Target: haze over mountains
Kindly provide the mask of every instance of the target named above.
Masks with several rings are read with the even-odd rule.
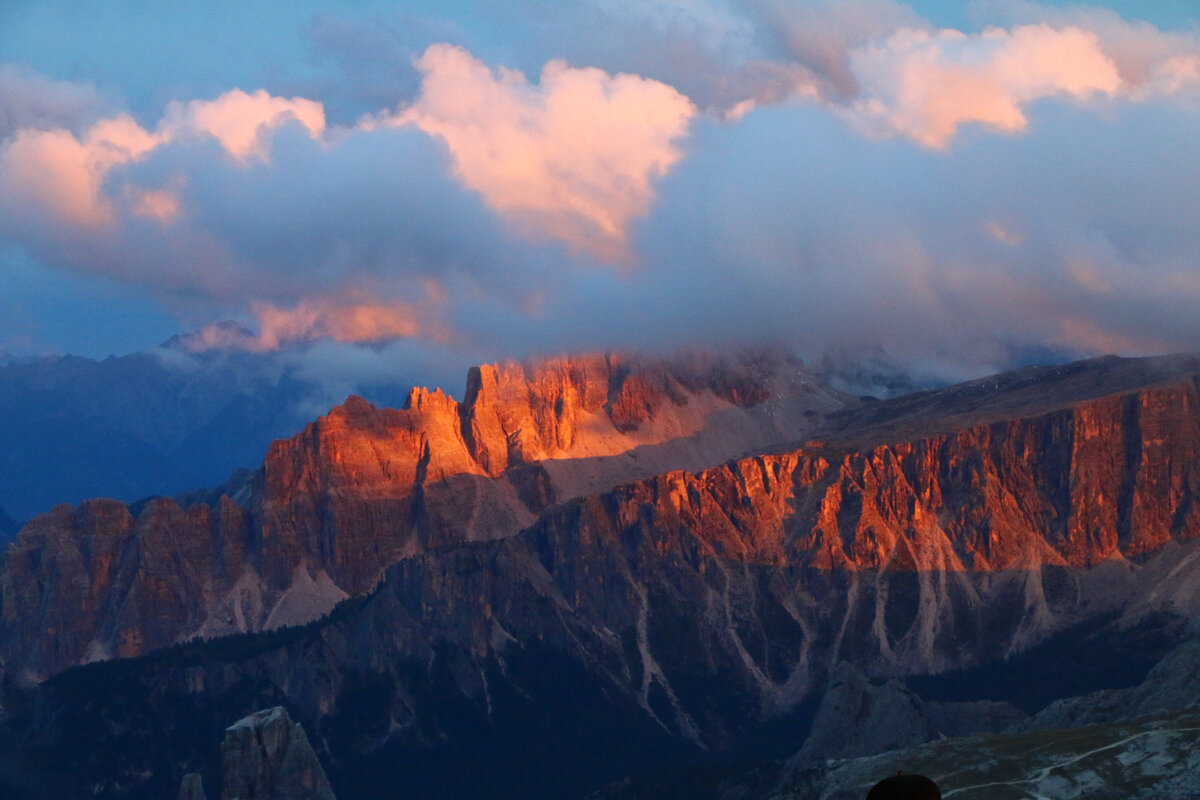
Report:
[[[0,413],[20,422],[0,431],[0,535],[15,532],[2,514],[24,521],[61,503],[75,504],[89,498],[113,498],[127,503],[158,495],[170,496],[223,484],[236,470],[258,466],[272,441],[289,436],[352,393],[380,406],[402,407],[413,383],[406,373],[444,375],[459,387],[463,377],[413,358],[360,353],[361,367],[343,351],[329,355],[303,344],[280,350],[255,350],[255,336],[231,323],[174,337],[153,350],[98,360],[69,356],[0,359]],[[880,351],[861,355],[843,352],[826,356],[813,374],[851,393],[887,396],[927,385],[904,374]],[[331,368],[330,361],[349,364]]]
[[[89,498],[108,497],[130,502],[152,495],[169,495],[224,483],[236,469],[258,465],[272,440],[287,436],[336,403],[351,389],[384,404],[400,404],[412,383],[403,377],[331,385],[312,376],[296,353],[258,353],[236,348],[193,351],[186,337],[176,337],[157,349],[98,361],[67,355],[12,360],[0,364],[0,415],[17,422],[0,429],[0,507],[17,519],[27,519],[60,503],[77,503]]]
[[[1195,541],[1200,532],[1200,357],[1109,358],[1015,372],[884,401],[867,401],[829,388],[795,360],[771,351],[716,357],[582,357],[472,369],[463,401],[415,388],[400,411],[353,398],[272,449],[253,477],[186,508],[164,499],[133,507],[95,500],[38,517],[26,526],[0,565],[0,635],[7,709],[0,733],[29,773],[0,772],[19,797],[63,796],[85,785],[110,797],[157,797],[174,793],[188,772],[215,788],[222,730],[247,714],[282,704],[306,728],[338,798],[370,798],[397,787],[424,797],[577,797],[631,775],[630,791],[718,765],[794,755],[800,768],[818,758],[862,755],[938,737],[1002,730],[1062,698],[1107,691],[1107,721],[1145,712],[1132,690],[1155,666],[1180,709],[1200,701],[1185,654],[1200,596]],[[1054,726],[1098,719],[1086,698],[1046,711]]]

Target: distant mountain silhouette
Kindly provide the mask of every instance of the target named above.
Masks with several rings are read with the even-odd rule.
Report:
[[[78,503],[87,498],[108,497],[128,502],[151,495],[169,495],[223,482],[237,468],[258,465],[272,440],[292,434],[321,410],[343,399],[327,397],[319,385],[300,376],[275,354],[231,350],[189,354],[173,347],[96,361],[72,356],[25,359],[0,365],[0,444],[0,505],[17,518],[27,519],[60,503]],[[407,383],[381,387],[372,399],[389,403],[400,402],[408,388]]]

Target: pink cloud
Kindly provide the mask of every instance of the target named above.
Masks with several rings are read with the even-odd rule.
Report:
[[[1091,31],[1097,36],[1101,49],[1113,61],[1127,89],[1135,94],[1159,91],[1169,93],[1182,89],[1179,78],[1189,82],[1200,80],[1200,38],[1194,30],[1190,32],[1161,30],[1148,22],[1124,19],[1111,9],[1088,5],[1050,6],[1024,0],[994,0],[983,5],[983,10],[1012,24],[1047,24],[1057,28],[1072,26]]]
[[[64,222],[86,228],[94,228],[110,224],[114,219],[113,203],[100,191],[106,176],[113,167],[140,159],[158,144],[158,138],[143,129],[129,116],[122,115],[99,121],[91,127],[81,139],[65,129],[40,130],[23,128],[0,152],[0,193],[8,203],[27,212],[30,205]]]
[[[836,96],[852,96],[858,92],[857,82],[848,65],[848,55],[851,49],[886,36],[900,29],[920,29],[928,25],[909,5],[895,0],[807,0],[801,3],[790,0],[757,0],[756,6],[771,31],[779,38],[791,57],[812,69],[811,80],[819,80]]]
[[[501,67],[493,71],[459,47],[442,44],[431,46],[416,63],[425,76],[419,99],[393,119],[394,124],[414,126],[445,141],[455,161],[457,173],[465,185],[481,194],[491,207],[532,235],[561,239],[576,249],[615,259],[624,251],[630,220],[647,213],[654,198],[654,183],[682,157],[676,141],[684,136],[696,109],[688,99],[667,84],[627,74],[611,75],[595,68],[577,69],[555,60],[544,67],[538,86],[529,84],[521,73]]]
[[[326,339],[338,342],[371,342],[403,338],[423,337],[437,341],[446,341],[444,329],[430,317],[431,309],[437,306],[438,298],[431,295],[430,302],[421,306],[404,302],[357,302],[347,299],[314,297],[287,308],[268,303],[254,303],[251,310],[258,322],[259,334],[254,334],[239,326],[228,323],[215,323],[188,334],[185,340],[185,348],[190,352],[232,348],[259,352],[276,350],[286,346]]]
[[[181,213],[181,203],[179,191],[175,188],[167,188],[144,190],[132,186],[127,187],[126,198],[130,211],[134,215],[153,219],[168,225],[178,219]]]
[[[261,349],[270,350],[285,345],[327,337],[340,342],[363,342],[402,337],[409,338],[418,335],[421,330],[414,307],[401,303],[387,305],[374,303],[347,305],[335,305],[320,301],[306,301],[288,310],[267,304],[255,304],[252,310],[259,322],[260,330],[258,345]]]
[[[184,104],[176,102],[169,105],[158,130],[168,139],[199,133],[214,136],[234,158],[243,161],[250,159],[266,160],[268,153],[271,133],[280,126],[294,121],[303,125],[314,138],[320,138],[325,128],[325,116],[322,104],[308,99],[275,97],[262,90],[250,94],[235,88],[212,101],[194,100]]]
[[[98,91],[92,85],[53,80],[24,66],[12,64],[0,64],[0,138],[4,138],[22,128],[30,128],[42,130],[83,125],[101,116],[106,103]]]
[[[993,28],[970,35],[949,29],[931,33],[920,30],[901,30],[879,42],[856,49],[851,55],[851,66],[860,84],[861,94],[851,107],[852,118],[874,135],[906,135],[930,148],[945,148],[962,124],[977,123],[1010,134],[1026,128],[1025,104],[1044,97],[1057,96],[1085,99],[1097,94],[1116,95],[1123,83],[1115,63],[1105,54],[1095,33],[1074,27],[1056,29],[1046,25],[1027,25],[1008,30]]]
[[[258,335],[227,323],[215,323],[188,334],[185,344],[187,351],[195,353],[215,349],[237,349],[261,352],[327,338],[337,342],[368,342],[415,337],[424,334],[416,307],[405,303],[384,304],[372,303],[342,305],[332,301],[313,298],[288,309],[267,303],[253,303],[252,312],[258,321],[259,331]]]
[[[212,135],[237,162],[266,158],[270,133],[293,120],[305,126],[315,138],[324,131],[324,113],[321,104],[301,98],[278,98],[261,91],[250,94],[235,89],[211,101],[193,101],[186,104],[172,103],[153,133],[125,114],[100,119],[79,135],[64,128],[21,128],[0,150],[0,195],[21,215],[32,209],[75,227],[91,230],[112,225],[118,220],[116,197],[123,198],[132,214],[170,223],[180,215],[178,189],[169,186],[148,188],[125,185],[114,187],[116,194],[106,192],[106,183],[113,168],[139,161],[164,143],[199,135]]]

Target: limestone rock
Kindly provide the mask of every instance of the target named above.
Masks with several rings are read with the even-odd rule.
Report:
[[[858,405],[806,378],[795,361],[777,357],[657,360],[605,356],[472,370],[462,404],[439,391],[413,390],[404,410],[378,409],[354,397],[292,438],[274,443],[245,505],[229,500],[186,508],[158,499],[137,510],[103,499],[57,510],[27,523],[0,567],[0,654],[11,674],[37,680],[80,662],[139,654],[192,637],[274,628],[318,618],[345,596],[370,591],[388,565],[433,549],[559,527],[565,542],[583,525],[617,538],[636,528],[658,557],[714,557],[834,575],[886,574],[849,596],[845,631],[869,642],[872,675],[955,668],[988,648],[1018,650],[1073,622],[1076,587],[1057,577],[1070,567],[1094,567],[1112,584],[1091,598],[1099,606],[1129,614],[1111,599],[1135,582],[1142,561],[1200,535],[1200,362],[1196,359],[1109,359],[1015,373],[879,403]],[[1017,615],[980,625],[975,615],[983,596],[1028,598]],[[607,591],[587,575],[571,573],[579,593]],[[1178,586],[1190,573],[1162,569],[1163,586]]]
[[[1050,730],[1109,723],[1121,720],[1172,712],[1180,709],[1200,707],[1200,675],[1195,667],[1200,660],[1200,638],[1194,622],[1191,634],[1165,655],[1138,686],[1112,690],[1104,690],[1080,696],[1064,698],[1048,705],[1028,721],[1015,727],[1020,730]]]
[[[222,800],[336,800],[321,765],[301,725],[293,722],[284,707],[274,707],[243,718],[228,728],[221,746],[222,780]]]
[[[551,503],[673,468],[701,469],[768,442],[780,441],[821,412],[844,406],[846,399],[803,376],[797,361],[767,354],[738,361],[695,357],[659,360],[600,356],[473,369],[463,404],[438,390],[413,389],[403,409],[380,409],[354,396],[292,437],[274,443],[255,479],[232,490],[244,503],[220,495],[185,508],[162,497],[131,508],[112,500],[90,500],[75,508],[61,506],[26,525],[0,566],[0,654],[11,673],[37,681],[78,663],[139,655],[186,639],[276,628],[320,618],[344,597],[369,591],[389,564],[433,548],[512,535],[528,525]]]
[[[204,791],[202,777],[199,773],[188,773],[183,776],[178,797],[178,800],[207,800],[207,796]]]
[[[4,556],[0,577],[0,638],[8,665],[18,664],[38,680],[73,664],[115,657],[130,657],[170,644],[204,624],[213,610],[212,574],[236,574],[243,568],[249,531],[243,510],[226,499],[215,508],[199,505],[184,510],[170,500],[160,499],[149,502],[136,518],[125,505],[113,500],[91,500],[74,509],[64,505],[28,523]]]
[[[848,663],[843,662],[831,673],[828,687],[814,720],[811,733],[798,755],[799,761],[806,762],[830,758],[853,758],[925,742],[933,737],[933,731],[919,698],[894,679],[880,685],[871,683],[863,673]]]

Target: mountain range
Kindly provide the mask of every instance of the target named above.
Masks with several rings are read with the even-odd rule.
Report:
[[[760,352],[724,357],[586,357],[473,368],[462,400],[416,388],[398,411],[355,397],[269,449],[262,466],[215,491],[133,504],[98,499],[38,516],[26,524],[0,564],[0,652],[4,660],[1,777],[12,796],[170,797],[191,773],[218,787],[219,743],[227,726],[261,709],[283,706],[305,728],[338,798],[437,797],[729,796],[765,780],[776,790],[841,781],[824,763],[970,735],[1014,736],[1021,726],[1111,725],[1144,712],[1136,687],[1193,681],[1191,621],[1200,609],[1196,540],[1200,532],[1200,357],[1106,358],[1015,372],[881,401],[839,393],[785,354]],[[1172,714],[1200,699],[1181,688]]]
[[[187,337],[176,337],[155,350],[96,361],[72,355],[0,361],[0,411],[5,419],[21,421],[0,429],[0,506],[17,519],[27,519],[63,503],[76,504],[90,498],[107,497],[129,502],[153,495],[168,495],[224,482],[236,469],[259,464],[271,441],[289,435],[340,398],[330,398],[329,389],[308,375],[294,354],[227,349],[192,353]],[[377,402],[400,403],[409,387],[402,378],[360,388]]]

